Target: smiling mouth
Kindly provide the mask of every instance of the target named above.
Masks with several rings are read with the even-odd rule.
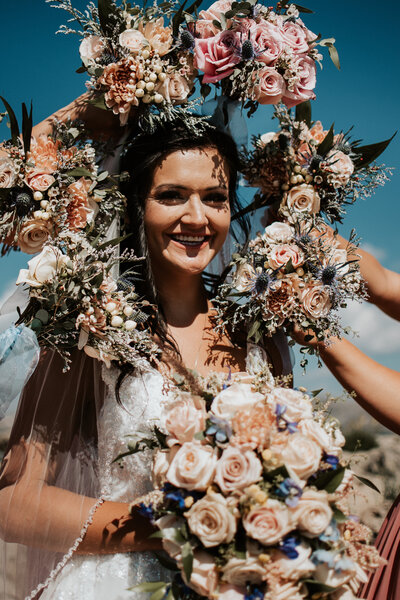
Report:
[[[210,241],[211,235],[192,235],[174,234],[170,234],[169,237],[174,241],[187,247],[195,247],[200,246],[206,242]]]

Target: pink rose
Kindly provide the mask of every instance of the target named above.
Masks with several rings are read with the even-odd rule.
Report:
[[[294,269],[299,267],[304,261],[304,257],[302,251],[295,245],[284,244],[273,247],[270,256],[268,260],[269,266],[273,269],[280,269],[285,266],[290,260]]]
[[[103,40],[99,36],[91,35],[84,38],[81,43],[79,49],[80,56],[82,61],[84,65],[88,65],[94,61],[101,56],[105,48]]]
[[[293,529],[293,525],[291,516],[285,504],[277,500],[268,499],[264,505],[253,508],[243,517],[243,525],[248,535],[252,538],[259,541],[265,545],[272,545],[278,542],[288,533]]]
[[[188,583],[183,572],[182,574],[183,578],[189,586],[196,592],[202,596],[206,596],[207,598],[211,598],[216,589],[218,582],[218,575],[214,557],[203,551],[194,552],[192,574],[189,582]]]
[[[221,13],[223,14],[228,11],[232,8],[232,4],[231,0],[218,0],[212,4],[207,10],[200,11],[199,16],[199,20],[216,20],[221,21]]]
[[[206,490],[213,480],[214,476],[217,457],[212,447],[208,446],[203,446],[198,442],[185,442],[175,455],[167,472],[166,479],[171,483],[177,487],[181,487],[192,490]]]
[[[297,54],[308,53],[309,47],[307,41],[307,33],[305,29],[298,24],[291,21],[286,21],[281,28],[281,33],[284,40]]]
[[[0,188],[9,188],[13,187],[17,179],[17,175],[15,167],[14,162],[8,158],[0,158]]]
[[[208,38],[213,37],[219,33],[219,31],[215,25],[213,24],[212,20],[198,19],[195,27],[196,35],[200,38],[204,39]],[[203,12],[205,11],[200,11]]]
[[[119,42],[122,47],[128,49],[132,54],[136,54],[140,50],[148,43],[144,35],[140,31],[133,29],[129,29],[122,32],[119,36]]]
[[[253,451],[236,448],[232,446],[228,446],[223,452],[217,463],[216,469],[215,480],[223,493],[228,494],[237,490],[241,490],[255,482],[260,480],[262,472],[262,464]]]
[[[307,316],[312,319],[318,319],[327,316],[331,308],[332,304],[329,290],[326,286],[320,285],[309,284],[303,290],[301,298],[304,310]]]
[[[236,519],[229,508],[226,499],[220,494],[212,492],[208,492],[205,497],[194,503],[190,509],[185,515],[190,529],[200,540],[203,545],[207,548],[217,546],[224,543],[230,543],[236,532]]]
[[[33,190],[42,192],[47,190],[55,181],[55,179],[53,175],[45,173],[41,173],[36,171],[32,171],[26,175],[26,182],[29,187]]]
[[[316,68],[314,60],[305,55],[301,55],[295,59],[296,66],[299,70],[299,80],[297,84],[296,83],[291,91],[287,88],[281,100],[290,108],[306,100],[315,99],[314,89],[316,84]]]
[[[195,39],[195,67],[204,72],[203,83],[214,83],[230,75],[233,71],[236,64],[240,62],[240,57],[236,51],[240,44],[240,39],[237,33],[231,30],[227,30],[219,33],[212,38],[200,39]]]
[[[257,60],[269,65],[278,58],[282,51],[284,41],[278,27],[264,20],[262,23],[250,26],[250,38],[257,52]]]
[[[254,98],[261,104],[275,104],[279,102],[285,92],[285,83],[283,77],[272,67],[265,67],[258,71],[257,76],[258,80],[254,87]]]
[[[311,489],[307,489],[300,498],[298,504],[292,511],[297,522],[297,526],[304,535],[311,538],[317,537],[323,533],[329,525],[332,519],[333,513],[328,501],[328,495],[324,490],[320,491]]]
[[[194,399],[188,393],[188,397],[183,397],[175,402],[167,408],[165,427],[174,440],[181,444],[192,441],[195,434],[201,431],[205,428],[205,412],[200,400],[196,404]]]
[[[50,237],[51,233],[51,226],[48,221],[40,219],[32,219],[24,224],[19,231],[18,240],[18,245],[22,252],[29,254],[34,254],[42,250],[44,245]]]
[[[324,171],[328,172],[330,174],[334,184],[338,186],[345,186],[349,180],[354,170],[354,164],[350,157],[341,151],[331,150],[326,157],[326,158],[322,165]]]
[[[261,393],[253,391],[252,385],[247,383],[235,382],[215,396],[211,406],[211,412],[218,417],[222,419],[231,419],[237,411],[248,409],[263,400],[264,397]]]
[[[227,563],[222,568],[222,580],[235,585],[245,586],[249,583],[257,584],[262,582],[265,577],[265,568],[258,559],[258,556],[248,556],[244,559],[234,557],[229,559]]]

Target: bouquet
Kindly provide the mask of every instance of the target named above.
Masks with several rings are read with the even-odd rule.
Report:
[[[312,332],[320,342],[326,340],[331,336],[340,336],[344,330],[339,317],[339,309],[345,307],[348,300],[361,300],[367,297],[358,265],[354,234],[345,250],[338,247],[334,234],[329,230],[316,228],[298,220],[294,225],[283,222],[275,222],[267,227],[252,240],[244,250],[233,255],[231,265],[236,271],[230,280],[221,285],[215,304],[222,326],[248,328],[248,336],[257,342],[265,336],[271,336],[278,328],[284,327],[290,335],[294,324],[306,333],[306,342],[312,339]],[[303,353],[312,353],[313,348],[302,348]],[[302,365],[308,364],[305,358]]]
[[[29,113],[23,104],[22,140],[15,113],[3,98],[10,121],[12,138],[3,144],[0,162],[0,239],[3,243],[3,254],[12,249],[34,254],[42,250],[45,243],[55,239],[63,232],[75,232],[89,240],[104,238],[113,220],[124,211],[125,199],[118,189],[118,183],[106,171],[100,172],[96,164],[94,147],[84,141],[84,130],[77,123],[55,123],[52,134],[31,138],[32,124],[32,109]]]
[[[283,105],[276,107],[274,116],[279,122],[279,130],[253,137],[253,149],[242,154],[243,164],[243,175],[248,184],[260,188],[247,211],[267,205],[276,204],[281,218],[294,224],[300,217],[312,219],[324,214],[330,222],[342,221],[346,205],[354,203],[358,197],[369,197],[378,186],[383,185],[391,174],[391,170],[374,162],[390,143],[391,139],[369,145],[360,146],[360,140],[351,140],[349,133],[334,133],[333,126],[329,130],[324,130],[321,121],[311,122],[311,104],[307,102],[297,107],[295,115],[291,114]]]
[[[172,582],[151,582],[136,586],[135,590],[152,592],[154,599],[164,597],[191,599],[202,597],[224,599],[297,600],[321,597],[351,599],[361,580],[366,581],[366,572],[382,564],[376,549],[368,544],[370,531],[348,512],[347,500],[352,488],[352,473],[342,456],[343,436],[335,420],[303,390],[290,389],[273,380],[267,366],[255,358],[250,372],[230,376],[214,375],[199,384],[197,389],[184,383],[176,388],[171,400],[164,404],[162,429],[156,430],[154,440],[131,440],[129,451],[117,458],[136,452],[147,446],[155,449],[152,472],[155,490],[132,505],[132,510],[140,510],[161,529],[155,536],[161,537],[175,575]]]

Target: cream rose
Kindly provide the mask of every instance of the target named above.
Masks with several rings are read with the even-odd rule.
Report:
[[[218,595],[218,600],[244,600],[246,593],[246,587],[239,587],[229,584],[223,584],[219,586]]]
[[[328,501],[328,497],[327,492],[307,489],[300,498],[296,507],[292,509],[300,531],[306,536],[312,538],[317,537],[323,533],[329,525],[332,519],[333,513]]]
[[[322,455],[320,446],[305,436],[300,433],[295,433],[288,436],[286,440],[286,444],[282,447],[280,457],[281,461],[301,479],[306,480],[314,473],[318,470]]]
[[[157,85],[157,90],[164,98],[168,102],[175,104],[177,104],[185,102],[191,90],[192,85],[187,78],[177,73],[172,73],[166,77],[165,81],[158,86]]]
[[[189,587],[202,596],[206,596],[207,598],[211,598],[216,589],[218,581],[218,575],[214,557],[202,551],[194,552],[192,573],[191,575],[190,582],[187,582],[184,573],[182,574],[184,579],[189,586]]]
[[[264,146],[268,144],[273,141],[276,141],[278,138],[278,134],[275,132],[269,132],[262,134],[260,137],[260,141],[263,147]]]
[[[137,53],[145,46],[149,44],[145,37],[140,31],[132,29],[128,29],[119,34],[119,42],[121,46],[129,50],[133,54]]]
[[[57,272],[61,271],[68,260],[66,256],[65,257],[57,247],[46,246],[39,255],[31,259],[28,263],[28,269],[21,269],[16,284],[18,285],[22,283],[25,283],[32,287],[40,287],[54,278]]]
[[[79,49],[80,56],[83,64],[87,66],[101,56],[105,48],[103,40],[98,36],[93,35],[84,38],[81,43]]]
[[[268,546],[276,543],[293,528],[292,518],[285,504],[277,500],[268,499],[264,505],[251,509],[243,518],[243,524],[246,531],[249,536],[259,541],[263,544]]]
[[[275,243],[286,243],[290,242],[293,238],[294,234],[294,228],[286,223],[275,222],[265,228],[264,232],[262,237],[267,241]]]
[[[166,450],[158,450],[155,454],[153,458],[152,467],[152,480],[155,488],[160,489],[164,484],[166,480],[166,476],[170,465],[170,451]]]
[[[234,383],[224,390],[221,391],[214,399],[211,406],[211,412],[218,417],[224,419],[229,419],[239,410],[247,409],[253,406],[263,400],[263,395],[258,392],[254,392],[251,385],[243,383]]]
[[[310,418],[306,418],[300,422],[298,426],[299,431],[305,436],[314,441],[325,451],[327,452],[330,447],[331,443],[331,439],[329,433],[317,422]]]
[[[0,158],[0,188],[9,188],[13,187],[17,179],[17,173],[15,172],[13,163],[9,158],[3,157],[5,158]]]
[[[168,406],[165,421],[165,427],[172,438],[180,444],[192,441],[195,434],[201,431],[205,428],[205,411],[201,399],[195,400],[191,395],[187,394]]]
[[[222,455],[218,461],[216,467],[215,481],[218,485],[223,493],[228,494],[237,490],[241,490],[253,483],[257,482],[261,478],[262,470],[262,466],[260,461],[252,450],[245,450],[237,447],[229,446],[223,451]]]
[[[206,548],[217,546],[223,543],[227,543],[231,542],[236,532],[236,519],[228,507],[226,499],[220,494],[212,492],[208,492],[206,496],[194,503],[190,509],[185,515],[187,519],[190,530],[198,537]]]
[[[273,565],[279,568],[283,576],[287,579],[296,581],[309,575],[315,570],[315,565],[310,559],[312,549],[308,544],[301,542],[302,543],[296,546],[296,550],[298,553],[298,557],[293,559],[288,557],[287,555],[279,551],[275,552],[273,556]]]
[[[55,179],[53,175],[45,173],[41,173],[34,171],[27,174],[26,178],[26,182],[29,187],[33,190],[42,192],[47,190],[55,181]]]
[[[22,252],[29,254],[35,254],[41,250],[50,237],[51,231],[49,222],[41,219],[34,219],[25,223],[21,228],[18,237],[18,245]]]
[[[162,17],[155,20],[147,22],[145,26],[140,25],[140,30],[141,30],[153,49],[161,56],[163,56],[169,52],[173,42],[172,31],[170,27],[164,27]]]
[[[332,262],[338,266],[338,275],[342,275],[346,274],[349,270],[349,265],[345,263],[347,263],[349,259],[346,250],[338,248],[333,251],[330,258],[330,262]]]
[[[226,563],[222,569],[222,580],[235,585],[244,586],[249,582],[255,584],[260,583],[264,580],[265,572],[265,568],[259,561],[257,556],[251,556],[244,559],[236,558],[232,558]]]
[[[250,264],[246,263],[238,265],[237,268],[233,284],[236,290],[239,292],[249,291],[253,287],[256,277],[256,273],[254,269]]]
[[[181,487],[192,490],[205,490],[213,480],[214,476],[217,457],[213,449],[209,446],[203,446],[198,442],[185,442],[178,451],[172,460],[166,476],[167,480],[177,487]]]
[[[270,267],[275,270],[286,266],[290,260],[294,269],[295,269],[302,265],[304,261],[304,257],[302,252],[298,246],[291,244],[280,244],[272,248],[268,262]]]
[[[306,212],[314,214],[318,213],[320,209],[320,198],[318,194],[312,186],[304,183],[291,188],[283,197],[283,205],[288,207],[288,208],[297,212]]]
[[[301,299],[306,315],[312,319],[324,317],[328,315],[332,305],[329,288],[327,286],[310,284],[305,286],[302,292]]]
[[[263,600],[303,600],[307,597],[307,593],[305,588],[303,585],[288,581],[285,579],[280,580],[282,581],[277,581],[265,595]]]
[[[299,422],[301,419],[312,418],[312,403],[308,396],[299,391],[287,388],[276,388],[268,395],[267,402],[274,412],[278,404],[285,407],[284,417],[291,422]]]
[[[354,164],[350,157],[341,151],[331,150],[326,157],[326,159],[322,165],[324,170],[332,174],[336,183],[342,186],[346,185],[354,171]]]

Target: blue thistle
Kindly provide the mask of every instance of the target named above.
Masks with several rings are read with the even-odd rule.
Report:
[[[190,50],[194,48],[195,44],[195,39],[193,35],[187,30],[186,29],[181,32],[180,37],[180,46],[186,50]]]
[[[249,61],[254,59],[256,55],[252,41],[248,39],[243,42],[241,49],[241,58],[245,61]]]
[[[335,281],[337,274],[337,269],[334,265],[329,265],[322,270],[320,277],[323,284],[328,286],[332,285]]]

